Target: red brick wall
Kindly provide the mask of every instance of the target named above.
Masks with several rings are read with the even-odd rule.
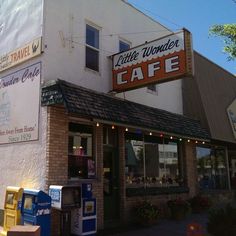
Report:
[[[96,154],[97,174],[97,180],[93,182],[93,193],[97,200],[97,225],[98,229],[102,229],[103,228],[104,220],[103,222],[104,217],[103,206],[103,181],[103,125],[102,127],[101,123],[99,127],[96,127],[96,146],[95,151],[96,149]]]
[[[120,127],[118,130],[118,139],[119,157],[119,169],[120,193],[120,218],[123,222],[125,219],[126,212],[127,207],[126,205],[125,182],[125,143],[124,132],[124,128]]]
[[[46,189],[48,189],[50,185],[63,185],[67,183],[68,177],[68,117],[65,112],[65,109],[60,107],[48,107],[48,114],[47,137],[47,144],[46,153],[47,161],[46,166],[47,164],[47,170]]]
[[[47,107],[48,124],[47,127],[47,139],[46,158],[47,164],[46,189],[48,189],[50,185],[65,185],[68,180],[68,118],[65,112],[65,109],[61,107]],[[56,236],[60,235],[60,216],[59,211],[52,209],[51,226],[52,230],[52,236]]]
[[[47,142],[47,148],[46,152],[47,158],[47,164],[46,189],[48,189],[50,185],[64,185],[68,184],[68,127],[69,119],[68,115],[63,107],[56,107],[52,106],[47,108],[48,110]],[[93,193],[97,200],[97,223],[98,229],[103,228],[103,187],[102,183],[103,179],[103,138],[103,129],[101,124],[99,127],[94,127],[95,131],[95,136],[94,140],[96,144],[95,147],[95,152],[97,168],[97,179],[92,181],[93,187]],[[52,235],[59,235],[59,230],[60,218],[58,210],[52,210],[52,228],[53,230]]]
[[[185,142],[184,145],[184,158],[185,168],[186,174],[185,172],[186,177],[187,185],[188,186],[190,191],[189,193],[189,197],[193,197],[194,196],[198,193],[199,189],[198,189],[197,170],[197,164],[196,151],[196,147],[194,143],[192,142]]]
[[[47,166],[46,189],[52,184],[63,185],[68,183],[68,126],[69,118],[63,107],[48,107],[48,119],[47,142]],[[196,153],[195,144],[192,143],[183,142],[183,147],[181,151],[183,158],[185,178],[186,178],[186,183],[190,190],[189,194],[172,194],[156,196],[149,196],[146,197],[165,211],[166,201],[180,196],[183,198],[188,198],[193,196],[198,192],[197,185]],[[95,134],[95,151],[97,170],[97,179],[92,181],[93,187],[93,193],[97,200],[97,223],[98,229],[102,229],[104,225],[103,198],[103,126],[100,124],[99,128],[94,126]],[[121,221],[126,222],[130,221],[133,207],[138,204],[138,202],[145,199],[142,197],[126,197],[125,174],[125,149],[124,128],[119,126],[118,131],[119,162],[120,180],[120,217]],[[54,231],[52,235],[59,235],[59,217],[58,212],[54,211],[53,210],[52,227]]]

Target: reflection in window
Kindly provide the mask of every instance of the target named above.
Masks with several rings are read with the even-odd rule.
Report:
[[[148,84],[147,89],[154,92],[157,92],[157,86],[154,84],[150,85],[149,86]]]
[[[225,157],[225,153],[224,149],[207,148],[203,147],[197,147],[197,159],[198,179],[199,185],[201,189],[226,189],[228,185],[227,182],[227,173]]]
[[[80,124],[70,123],[69,126],[69,140],[68,145],[69,161],[68,166],[69,178],[94,178],[95,176],[95,163],[92,150],[93,148],[93,127],[91,126]]]
[[[112,127],[104,126],[103,131],[103,144],[106,145],[116,147],[117,145],[117,137],[116,130],[111,128]]]
[[[27,195],[25,197],[24,205],[24,209],[28,210],[32,210],[33,200],[33,196]]]
[[[236,157],[234,155],[230,155],[230,161],[229,163],[230,167],[230,171],[231,187],[234,189],[236,189]]]
[[[125,147],[126,153],[126,176],[127,184],[130,185],[143,184],[144,182],[144,168],[143,149],[143,141],[133,140],[126,140],[126,149]]]
[[[122,52],[126,51],[130,49],[130,44],[121,40],[119,42],[119,51]]]
[[[178,146],[176,142],[163,143],[163,140],[157,138],[151,141],[144,139],[144,141],[126,138],[126,183],[127,187],[142,187],[145,185],[148,187],[159,187],[174,186],[178,186],[182,185],[183,181],[179,171],[179,166],[180,164],[178,154]]]
[[[7,195],[6,202],[7,204],[12,205],[13,205],[14,195],[14,193],[8,193]]]

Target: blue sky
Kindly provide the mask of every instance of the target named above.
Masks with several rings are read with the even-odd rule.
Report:
[[[193,46],[195,50],[215,63],[232,73],[236,75],[236,60],[232,61],[227,61],[227,54],[223,53],[223,47],[224,45],[223,40],[218,37],[209,36],[209,28],[215,24],[236,23],[236,1],[232,0],[157,0],[129,0],[127,1],[146,14],[150,16],[168,28],[174,31],[177,31],[183,27],[188,29],[193,34]]]

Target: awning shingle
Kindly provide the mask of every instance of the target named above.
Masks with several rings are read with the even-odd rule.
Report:
[[[200,125],[199,121],[177,114],[166,111],[125,100],[123,100],[107,94],[101,93],[88,89],[61,80],[57,80],[45,85],[42,89],[42,95],[41,102],[42,106],[45,106],[59,104],[64,104],[68,112],[84,117],[85,117],[112,122],[154,130],[161,132],[165,132],[183,136],[201,139],[210,139],[208,132]]]

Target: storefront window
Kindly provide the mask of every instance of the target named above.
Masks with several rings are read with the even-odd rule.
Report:
[[[178,152],[178,144],[171,140],[167,141],[156,137],[151,137],[145,136],[143,140],[134,135],[133,136],[129,134],[126,138],[126,185],[128,188],[143,187],[143,186],[150,187],[157,187],[178,186],[182,185],[183,181],[180,174],[179,167],[180,164]]]
[[[93,127],[91,126],[80,124],[70,123],[69,126],[69,132],[68,153],[69,153],[68,160],[68,170],[69,178],[94,178],[95,176],[95,159],[93,153]]]
[[[197,148],[197,158],[198,180],[200,188],[201,189],[225,189],[228,187],[227,178],[227,172],[225,155],[225,151],[224,149],[216,148],[210,147],[212,148],[198,147]]]
[[[144,172],[143,145],[144,144],[143,141],[135,140],[126,140],[126,181],[128,186],[137,186],[141,184],[144,184]]]
[[[230,157],[230,161],[229,163],[230,167],[230,171],[231,187],[232,189],[236,189],[236,158],[235,154],[232,155],[231,153]]]

